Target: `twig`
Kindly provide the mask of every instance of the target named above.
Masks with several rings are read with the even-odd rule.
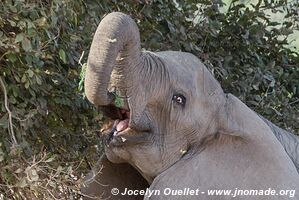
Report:
[[[55,200],[59,200],[59,199],[55,197],[55,195],[51,192],[49,192],[51,191],[46,188],[42,186],[38,186],[45,190],[46,193],[50,194],[51,197]]]
[[[9,128],[8,130],[11,135],[13,144],[14,147],[18,145],[15,135],[13,127],[12,117],[12,113],[9,108],[7,93],[7,91],[4,83],[1,76],[0,77],[0,83],[2,87],[3,93],[4,91],[4,101],[6,110],[8,114],[9,118],[8,125],[9,123]]]
[[[84,65],[81,63],[81,62],[85,52],[83,51],[79,59],[78,63],[82,66]]]
[[[91,199],[95,199],[102,200],[102,198],[101,197],[91,196],[88,195],[79,191],[75,191],[76,193],[84,197],[90,198]]]
[[[298,99],[294,101],[290,103],[288,104],[290,105],[295,104],[299,102],[299,99]]]
[[[51,42],[56,40],[56,39],[60,37],[60,28],[62,27],[58,27],[58,31],[57,35],[53,38],[47,41],[47,43],[42,46],[41,49],[42,50],[48,46]]]

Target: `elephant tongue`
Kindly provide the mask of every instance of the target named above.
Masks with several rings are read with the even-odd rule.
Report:
[[[128,129],[129,119],[126,119],[121,121],[117,124],[116,129],[119,133],[120,132],[126,129],[127,127]]]

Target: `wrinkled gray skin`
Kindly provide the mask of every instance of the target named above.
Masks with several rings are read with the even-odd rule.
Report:
[[[282,129],[266,119],[264,117],[260,116],[269,127],[270,127],[272,131],[283,146],[287,153],[290,157],[298,171],[299,173],[299,137],[287,131]]]
[[[136,178],[124,178],[125,174],[131,175],[135,169],[143,176],[152,189],[162,189],[166,187],[174,189],[193,188],[198,188],[202,191],[209,189],[233,189],[237,188],[250,189],[295,189],[299,193],[299,176],[293,161],[298,165],[298,139],[259,116],[231,94],[225,94],[219,84],[197,57],[189,53],[171,51],[157,52],[149,52],[141,51],[139,33],[137,26],[129,16],[116,12],[108,15],[102,20],[96,32],[91,46],[85,80],[85,87],[86,95],[90,102],[102,109],[107,116],[113,119],[118,118],[117,109],[113,104],[114,100],[111,92],[114,91],[124,98],[125,103],[122,109],[130,111],[129,127],[119,135],[113,136],[113,128],[109,125],[103,132],[106,160],[102,158],[98,164],[109,170],[103,171],[103,177],[87,178],[86,187],[82,191],[88,194],[99,195],[105,193],[104,198],[109,196],[111,187],[122,185],[122,187],[136,188]],[[215,196],[201,195],[182,198],[208,200],[217,199],[232,199],[232,196]],[[122,166],[128,164],[134,167],[122,176],[117,175]],[[161,195],[143,199],[183,199],[179,196],[167,196]],[[241,196],[236,199],[270,199],[266,196]],[[143,197],[133,197],[117,195],[110,199],[142,199]],[[175,99],[173,95],[184,96],[186,100],[185,104],[179,99]],[[271,199],[289,199],[289,196],[271,196]],[[102,181],[110,187],[103,186]],[[123,180],[133,180],[130,183]],[[294,199],[299,198],[297,193]]]

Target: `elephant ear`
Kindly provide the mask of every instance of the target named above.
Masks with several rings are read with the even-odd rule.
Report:
[[[109,161],[104,154],[97,163],[96,167],[88,174],[84,181],[84,185],[81,189],[81,193],[85,196],[82,198],[86,200],[97,199],[125,200],[142,200],[144,196],[137,196],[131,195],[133,196],[123,195],[125,196],[119,195],[126,189],[124,188],[135,190],[144,190],[149,187],[147,181],[141,176],[137,170],[127,163],[115,164]],[[114,188],[116,188],[120,191],[118,195],[113,196],[110,191]]]

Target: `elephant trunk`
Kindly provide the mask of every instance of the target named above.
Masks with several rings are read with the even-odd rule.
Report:
[[[129,73],[133,77],[132,73],[137,70],[132,70],[136,67],[139,66],[142,61],[141,56],[140,37],[138,28],[135,22],[128,15],[117,12],[109,14],[103,18],[98,27],[94,36],[89,53],[86,73],[85,78],[85,92],[89,101],[95,105],[99,106],[103,106],[111,104],[114,98],[108,91],[112,70],[116,65],[118,69],[126,74]]]

